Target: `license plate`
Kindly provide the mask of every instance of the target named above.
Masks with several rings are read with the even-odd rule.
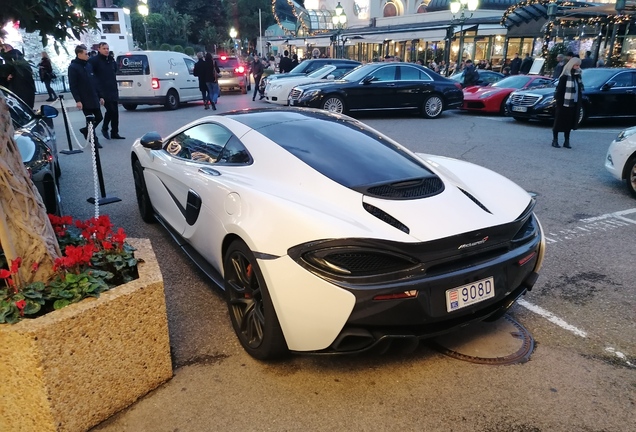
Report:
[[[447,312],[452,312],[493,297],[495,296],[494,285],[494,277],[490,277],[466,285],[447,290],[446,294]]]
[[[132,87],[132,81],[118,81],[119,87],[124,87],[128,88]]]
[[[519,112],[527,112],[527,107],[521,106],[512,106],[512,111]]]

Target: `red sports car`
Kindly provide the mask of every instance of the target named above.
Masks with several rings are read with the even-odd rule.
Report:
[[[553,80],[550,77],[530,75],[517,75],[507,77],[495,83],[485,87],[474,86],[463,89],[464,100],[461,110],[479,111],[484,112],[506,114],[506,102],[510,94],[516,90],[542,86],[550,84]]]

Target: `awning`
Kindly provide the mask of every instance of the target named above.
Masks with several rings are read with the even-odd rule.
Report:
[[[437,41],[443,40],[446,36],[447,27],[437,28],[388,32],[379,32],[371,34],[363,34],[355,35],[355,37],[359,42],[368,43],[382,43],[389,40],[391,41],[398,42],[413,40]]]
[[[479,24],[477,32],[478,37],[479,36],[504,35],[507,33],[507,28],[498,24]]]

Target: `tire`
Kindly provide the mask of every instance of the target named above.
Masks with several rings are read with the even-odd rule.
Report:
[[[509,116],[510,114],[509,109],[508,111],[507,105],[508,97],[506,97],[502,102],[500,108],[500,115],[505,116]]]
[[[529,120],[528,118],[520,117],[513,116],[514,120],[521,122],[528,122]]]
[[[226,300],[232,325],[241,344],[247,353],[258,360],[269,360],[279,358],[288,354],[288,349],[270,296],[260,269],[254,256],[245,243],[240,240],[235,240],[230,245],[224,257],[224,282]]]
[[[59,216],[61,215],[61,210],[59,204],[58,197],[59,193],[56,181],[52,178],[47,176],[47,177],[43,182],[44,196],[42,197],[44,204],[46,208],[47,214],[51,214]]]
[[[129,111],[133,111],[136,110],[137,106],[137,104],[122,104],[125,110]]]
[[[61,175],[61,169],[58,161],[56,161],[54,167],[55,173],[55,177],[57,181]]]
[[[330,95],[325,97],[321,104],[321,109],[331,112],[340,114],[344,114],[346,111],[346,107],[344,101],[340,96],[334,95]]]
[[[176,110],[179,106],[180,101],[179,100],[179,96],[177,91],[173,89],[169,90],[166,96],[166,100],[164,105],[166,109],[171,110]]]
[[[636,154],[630,158],[626,164],[624,172],[626,180],[627,188],[633,197],[636,198]]]
[[[426,118],[433,119],[438,118],[442,115],[444,103],[441,97],[437,95],[431,95],[424,99],[422,106],[422,115]]]
[[[133,164],[133,176],[136,196],[140,215],[143,221],[147,223],[152,223],[156,221],[150,198],[148,194],[147,189],[143,175],[143,169],[138,159]]]
[[[241,89],[241,93],[243,94],[247,94],[248,89],[247,88],[246,86],[242,86]]]

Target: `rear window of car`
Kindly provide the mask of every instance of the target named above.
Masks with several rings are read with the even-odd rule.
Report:
[[[397,145],[358,123],[344,120],[333,120],[327,128],[325,121],[307,118],[299,121],[285,121],[282,128],[280,123],[272,124],[259,128],[258,132],[270,139],[322,174],[344,186],[351,188],[357,188],[371,185],[391,183],[434,176],[424,165]]]
[[[130,75],[150,75],[150,67],[147,55],[135,54],[131,54],[129,55],[121,55],[117,57],[117,75],[123,76]]]
[[[219,68],[228,69],[234,69],[238,67],[239,66],[239,62],[237,58],[225,58],[225,60],[219,57],[220,58],[215,58],[215,60]]]

